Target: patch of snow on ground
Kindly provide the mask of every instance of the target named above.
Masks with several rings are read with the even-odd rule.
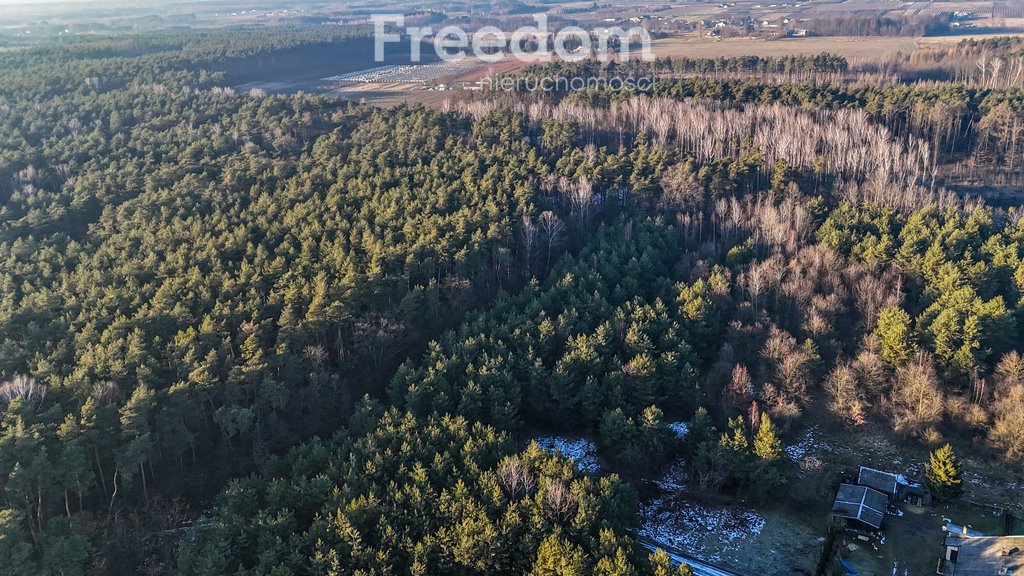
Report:
[[[734,507],[709,506],[686,499],[687,470],[683,460],[677,460],[656,484],[661,494],[643,505],[640,512],[643,523],[638,534],[656,542],[680,551],[702,561],[711,562],[721,561],[722,553],[739,548],[749,536],[759,534],[765,525],[765,519],[752,510]],[[707,545],[713,540],[714,546]]]
[[[698,559],[710,562],[720,561],[722,552],[741,545],[746,538],[760,533],[765,524],[765,519],[752,510],[706,506],[698,503],[669,498],[658,498],[641,508],[641,515],[644,521],[639,533],[643,536],[681,551]],[[714,548],[704,547],[707,537],[713,537],[720,545]]]
[[[660,480],[655,482],[659,489],[671,494],[681,492],[686,490],[686,484],[688,477],[688,472],[686,464],[682,458],[675,460]]]
[[[672,422],[667,424],[668,428],[670,428],[676,435],[680,439],[684,439],[688,431],[688,423],[680,421],[678,422]]]
[[[590,473],[600,472],[601,466],[596,456],[597,450],[595,444],[586,438],[570,438],[555,436],[543,436],[534,438],[541,448],[554,452],[559,452],[566,457],[575,461],[580,471]]]
[[[790,457],[795,462],[799,462],[804,459],[810,457],[817,457],[827,452],[831,452],[831,448],[817,437],[817,429],[814,427],[809,427],[795,444],[786,446],[785,450]]]

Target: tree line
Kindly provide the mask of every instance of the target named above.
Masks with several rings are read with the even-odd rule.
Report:
[[[938,35],[948,32],[951,19],[950,14],[943,14],[908,16],[898,15],[841,15],[811,18],[806,24],[807,28],[815,34],[825,36],[884,36],[907,37]]]
[[[872,123],[882,126],[911,147],[920,140],[938,178],[955,182],[963,180],[983,180],[993,183],[1007,184],[1019,181],[1021,161],[1019,126],[1024,105],[1024,92],[1014,86],[961,84],[947,82],[888,85],[866,82],[831,81],[827,77],[820,82],[773,78],[695,76],[689,77],[658,78],[647,95],[682,100],[694,99],[720,103],[726,107],[741,109],[754,105],[780,104],[789,107],[817,110],[861,110]],[[589,88],[558,96],[575,103],[605,108],[638,95],[636,90],[615,91],[603,88]],[[597,76],[609,72],[591,64],[581,69],[533,66],[528,72],[534,76],[578,74]],[[653,75],[654,67],[637,65],[626,69],[626,76]],[[1012,73],[1011,67],[1003,67],[1007,73]]]

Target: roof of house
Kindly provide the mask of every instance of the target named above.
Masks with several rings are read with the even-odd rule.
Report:
[[[858,484],[869,487],[882,492],[891,496],[896,494],[899,478],[897,474],[882,471],[861,466],[858,480]]]
[[[979,537],[992,536],[990,535],[976,530],[970,527],[957,524],[947,521],[943,526],[943,531],[947,533],[947,540],[951,537],[957,538],[970,537]]]
[[[966,537],[950,534],[946,540],[947,546],[958,547],[955,575],[960,576],[1010,576],[1024,574],[1024,536],[1002,536]]]
[[[868,487],[849,484],[841,484],[838,491],[832,511],[833,515],[858,520],[876,528],[880,529],[888,502],[888,497],[883,493]]]

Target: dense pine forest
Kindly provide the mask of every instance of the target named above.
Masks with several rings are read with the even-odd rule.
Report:
[[[840,57],[657,62],[654,69],[678,73],[645,93],[483,94],[436,109],[410,104],[384,109],[306,94],[239,93],[230,88],[252,69],[291,49],[355,43],[365,31],[226,31],[98,40],[0,53],[0,555],[3,575],[181,574],[186,575],[386,574],[685,575],[691,571],[638,539],[637,482],[682,457],[695,490],[709,499],[763,502],[785,497],[797,467],[783,447],[811,422],[845,436],[873,429],[911,447],[968,449],[1017,475],[1024,450],[1024,219],[1019,209],[949,192],[943,185],[956,176],[1018,182],[1024,160],[1018,131],[1024,91],[962,84],[888,86],[705,76],[710,72],[844,72]],[[537,430],[591,436],[607,468],[595,474],[529,440]],[[608,67],[559,65],[520,73],[606,75]]]

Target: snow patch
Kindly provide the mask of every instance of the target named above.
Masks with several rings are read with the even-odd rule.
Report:
[[[551,452],[560,453],[564,456],[575,461],[579,470],[588,473],[595,473],[601,471],[601,466],[597,458],[597,448],[593,442],[585,438],[571,438],[556,436],[541,436],[533,439],[542,448]]]
[[[823,454],[832,451],[830,447],[819,439],[816,427],[808,427],[798,441],[791,445],[786,446],[785,450],[790,457],[795,462],[799,462],[804,459],[810,457],[817,457]]]
[[[684,439],[687,434],[688,430],[688,423],[681,421],[677,422],[671,422],[667,424],[667,427],[671,429],[676,435],[680,439]]]
[[[655,482],[659,495],[641,506],[640,513],[642,524],[639,535],[655,542],[691,555],[696,559],[707,562],[721,562],[723,553],[739,549],[748,537],[759,534],[765,525],[765,519],[752,510],[736,507],[708,506],[688,499],[686,486],[688,478],[687,468],[683,459],[675,461],[662,478]]]
[[[688,472],[686,464],[684,460],[680,458],[675,460],[660,480],[655,481],[655,483],[661,491],[668,493],[670,496],[686,490],[686,484],[688,477]]]
[[[709,562],[720,562],[722,553],[739,548],[748,537],[759,534],[765,525],[765,519],[752,510],[707,506],[693,502],[670,498],[659,498],[642,507],[640,512],[644,522],[638,534],[654,541],[688,553],[701,560]],[[717,545],[713,547],[705,547],[708,537],[716,539]]]

